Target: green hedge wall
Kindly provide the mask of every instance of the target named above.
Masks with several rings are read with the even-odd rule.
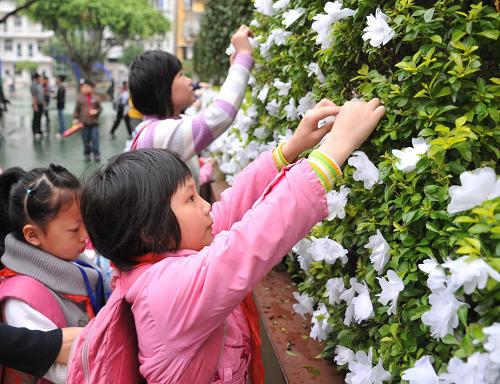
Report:
[[[500,100],[499,49],[500,16],[492,1],[395,1],[345,0],[342,5],[318,1],[304,0],[256,1],[253,25],[260,47],[255,54],[257,61],[252,80],[252,98],[236,120],[235,128],[213,147],[229,180],[257,154],[289,136],[298,124],[297,108],[303,112],[325,96],[340,104],[352,98],[381,98],[388,112],[359,154],[350,158],[336,192],[329,195],[331,218],[316,226],[308,239],[298,244],[288,266],[298,285],[296,312],[303,315],[313,312],[310,335],[324,344],[324,357],[335,361],[340,369],[345,369],[347,383],[405,382],[418,383],[491,383],[500,381],[500,182],[498,178]],[[362,38],[370,26],[385,33],[385,45]]]

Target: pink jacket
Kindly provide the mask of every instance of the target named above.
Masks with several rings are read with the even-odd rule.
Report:
[[[262,155],[245,169],[236,179],[234,186],[224,192],[220,203],[214,204],[212,208],[214,241],[200,251],[184,250],[168,254],[165,259],[155,264],[142,274],[127,294],[126,300],[131,304],[138,336],[140,371],[149,383],[176,383],[184,370],[208,337],[226,321],[226,337],[219,365],[212,383],[246,383],[246,374],[250,358],[250,334],[246,320],[239,306],[245,296],[317,222],[325,218],[328,212],[324,189],[307,161],[303,160],[278,173],[270,151]],[[204,356],[202,350],[198,356]]]

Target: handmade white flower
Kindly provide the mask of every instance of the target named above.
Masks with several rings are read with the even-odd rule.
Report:
[[[287,120],[291,121],[296,120],[298,116],[297,109],[295,104],[295,100],[292,96],[292,98],[290,98],[289,103],[284,107],[285,113],[286,111],[287,117],[286,115]]]
[[[422,264],[418,264],[418,268],[429,275],[427,281],[427,285],[431,291],[435,291],[447,288],[446,287],[447,281],[447,277],[442,267],[433,259],[426,259]]]
[[[358,324],[374,315],[373,307],[372,303],[370,299],[368,288],[365,284],[356,284],[355,288],[358,295],[353,298],[350,305],[354,307],[354,318]]]
[[[263,104],[266,101],[269,90],[269,86],[268,85],[264,85],[260,91],[257,97]]]
[[[290,0],[278,0],[277,2],[273,4],[273,8],[276,10],[279,10],[288,6]]]
[[[391,302],[390,306],[387,312],[388,315],[392,314],[396,314],[397,299],[400,293],[404,288],[404,284],[401,278],[392,270],[387,270],[387,280],[384,278],[377,278],[382,289],[381,293],[376,295],[380,298],[378,300],[381,304],[386,305]]]
[[[320,14],[313,17],[313,21],[312,28],[318,35],[316,39],[316,44],[321,45],[321,49],[324,50],[330,47],[332,42],[329,35],[330,29],[332,24],[338,21],[354,15],[355,11],[351,9],[347,8],[342,9],[342,3],[338,1],[333,2],[327,2],[324,7],[325,14]]]
[[[283,19],[282,24],[287,28],[300,18],[305,12],[305,8],[297,8],[292,10],[288,11],[283,14]]]
[[[340,296],[340,299],[345,301],[347,303],[347,307],[344,320],[344,324],[348,326],[351,324],[354,313],[354,307],[350,305],[353,299],[356,292],[356,286],[359,284],[357,278],[353,277],[348,281],[351,286],[351,288],[344,290]]]
[[[280,104],[279,103],[276,99],[272,99],[274,100],[269,101],[266,106],[266,109],[270,116],[276,116],[278,113],[280,108]]]
[[[355,356],[354,352],[350,349],[346,347],[339,345],[337,345],[335,349],[335,356],[334,361],[339,365],[345,365],[345,364],[353,362],[355,358]]]
[[[421,318],[423,323],[431,328],[430,330],[433,337],[441,339],[445,337],[446,335],[451,334],[458,324],[458,317],[457,312],[460,306],[465,304],[458,300],[450,289],[445,289],[434,292],[429,295],[429,302],[431,305],[431,309],[423,314]]]
[[[461,186],[450,186],[449,191],[451,201],[447,209],[449,213],[455,213],[467,210],[479,205],[484,201],[496,198],[496,197],[500,196],[500,178],[497,177],[494,170],[489,167],[483,167],[470,172],[469,171],[463,172],[460,176]]]
[[[300,266],[302,270],[307,271],[310,267],[310,263],[314,261],[313,255],[310,251],[310,247],[312,242],[309,238],[304,238],[297,243],[293,248],[293,251],[298,255],[298,259]]]
[[[312,92],[308,92],[305,96],[300,99],[299,100],[299,104],[297,109],[297,113],[300,115],[304,115],[308,110],[313,109],[316,105],[316,103],[312,95]]]
[[[498,367],[489,360],[488,354],[477,352],[468,357],[467,362],[455,357],[451,358],[448,364],[447,372],[440,375],[440,382],[446,384],[460,384],[464,383],[479,384],[497,383],[496,378],[498,378]]]
[[[291,83],[289,82],[282,82],[280,79],[276,78],[275,78],[273,82],[273,86],[278,89],[278,96],[287,96],[291,87]]]
[[[481,259],[475,259],[468,262],[469,256],[463,256],[455,260],[448,259],[442,266],[449,269],[451,273],[451,276],[448,280],[448,286],[454,291],[463,286],[464,291],[466,294],[470,294],[477,288],[484,289],[488,280],[488,276],[500,282],[500,274],[485,262]]]
[[[343,266],[347,263],[348,259],[347,255],[348,251],[344,248],[337,242],[331,239],[327,238],[320,238],[318,239],[313,239],[310,247],[310,251],[313,255],[314,261],[324,261],[329,264],[333,264],[339,258]]]
[[[338,192],[334,190],[331,191],[326,195],[329,213],[327,220],[331,221],[337,217],[340,219],[345,219],[345,207],[347,203],[347,196],[350,192],[350,188],[346,187],[347,186],[342,185]]]
[[[433,356],[426,355],[417,360],[412,368],[408,369],[403,372],[402,379],[410,382],[408,384],[439,384],[439,378],[436,373],[431,363],[433,360]]]
[[[268,134],[268,131],[266,127],[262,126],[257,128],[253,131],[253,136],[255,136],[257,138],[261,139],[265,138]]]
[[[291,129],[287,129],[284,134],[279,134],[276,132],[274,132],[274,136],[277,142],[286,142],[290,140],[293,135],[293,131]]]
[[[354,358],[349,364],[349,368],[350,372],[346,374],[345,382],[348,384],[380,384],[384,381],[390,380],[393,377],[384,369],[380,358],[377,365],[372,368],[372,350],[371,346],[367,355],[364,351],[357,351]]]
[[[327,281],[326,286],[326,291],[324,296],[328,297],[329,303],[332,305],[339,304],[341,301],[340,296],[344,290],[345,288],[344,283],[342,278],[331,278]]]
[[[275,12],[274,8],[273,7],[273,1],[271,0],[255,0],[254,5],[255,8],[257,12],[261,13],[267,16],[273,16]]]
[[[314,298],[311,297],[305,293],[300,294],[297,292],[293,292],[293,297],[297,300],[298,304],[293,304],[292,308],[294,312],[298,314],[303,318],[305,318],[304,314],[313,313]]]
[[[292,34],[291,32],[287,32],[282,29],[274,29],[273,31],[272,29],[270,36],[268,37],[268,41],[272,40],[271,41],[278,46],[284,45],[285,44],[287,40]]]
[[[371,250],[370,260],[374,266],[374,268],[380,276],[383,270],[389,259],[389,255],[390,247],[379,230],[377,229],[376,235],[369,236],[369,242],[364,247]]]
[[[365,41],[369,40],[370,45],[374,47],[379,47],[380,45],[384,45],[391,40],[395,33],[393,29],[387,24],[387,17],[378,7],[374,16],[372,15],[367,16],[367,27],[365,27],[363,31],[365,32],[362,36],[363,40]]]
[[[429,147],[425,139],[419,138],[412,138],[412,147],[403,148],[402,150],[392,150],[392,154],[399,159],[396,164],[396,168],[404,172],[409,172],[415,169],[417,163],[420,159],[427,151]]]
[[[325,77],[322,72],[321,69],[317,63],[311,63],[307,66],[308,76],[309,77],[313,76],[317,76],[317,77],[321,84],[324,84],[325,80]]]
[[[490,326],[483,328],[483,332],[486,336],[486,339],[483,345],[485,350],[489,352],[491,361],[496,362],[494,363],[500,364],[500,323],[495,323]]]
[[[231,43],[226,50],[225,53],[229,56],[236,52],[236,50],[233,44]],[[252,38],[254,37],[249,37],[248,39],[250,44],[253,48],[257,48],[259,45],[259,44],[256,39]]]
[[[251,28],[252,27],[259,28],[260,26],[260,24],[258,20],[254,19],[252,19],[250,23]]]
[[[331,328],[328,322],[330,315],[324,303],[320,303],[317,310],[313,314],[311,322],[313,323],[310,334],[310,337],[317,340],[327,340],[328,335],[331,331]]]
[[[372,189],[375,184],[380,184],[383,182],[379,180],[379,171],[363,151],[355,151],[352,155],[348,160],[348,164],[356,168],[356,170],[353,174],[354,180],[359,181],[363,181],[365,189]]]

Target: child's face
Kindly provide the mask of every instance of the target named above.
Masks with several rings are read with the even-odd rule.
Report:
[[[196,189],[194,179],[190,178],[184,185],[180,186],[171,198],[171,208],[177,219],[181,232],[181,238],[180,249],[189,249],[198,251],[212,242],[212,225],[213,221],[210,215],[211,205],[200,196]]]
[[[48,224],[44,230],[38,228],[36,240],[31,239],[27,239],[31,244],[61,259],[70,261],[75,259],[84,251],[88,235],[84,226],[77,201],[75,199],[71,204],[64,207],[57,214]]]
[[[88,95],[92,93],[93,89],[93,87],[88,84],[82,84],[81,87],[81,93],[85,95]]]
[[[172,102],[175,112],[179,113],[183,110],[191,105],[195,100],[195,95],[191,79],[183,74],[180,70],[176,75],[172,84],[171,95],[172,93]]]

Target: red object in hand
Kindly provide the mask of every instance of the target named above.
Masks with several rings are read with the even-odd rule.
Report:
[[[84,127],[83,123],[79,122],[71,126],[71,127],[64,131],[63,136],[65,138],[70,136],[78,131]]]

